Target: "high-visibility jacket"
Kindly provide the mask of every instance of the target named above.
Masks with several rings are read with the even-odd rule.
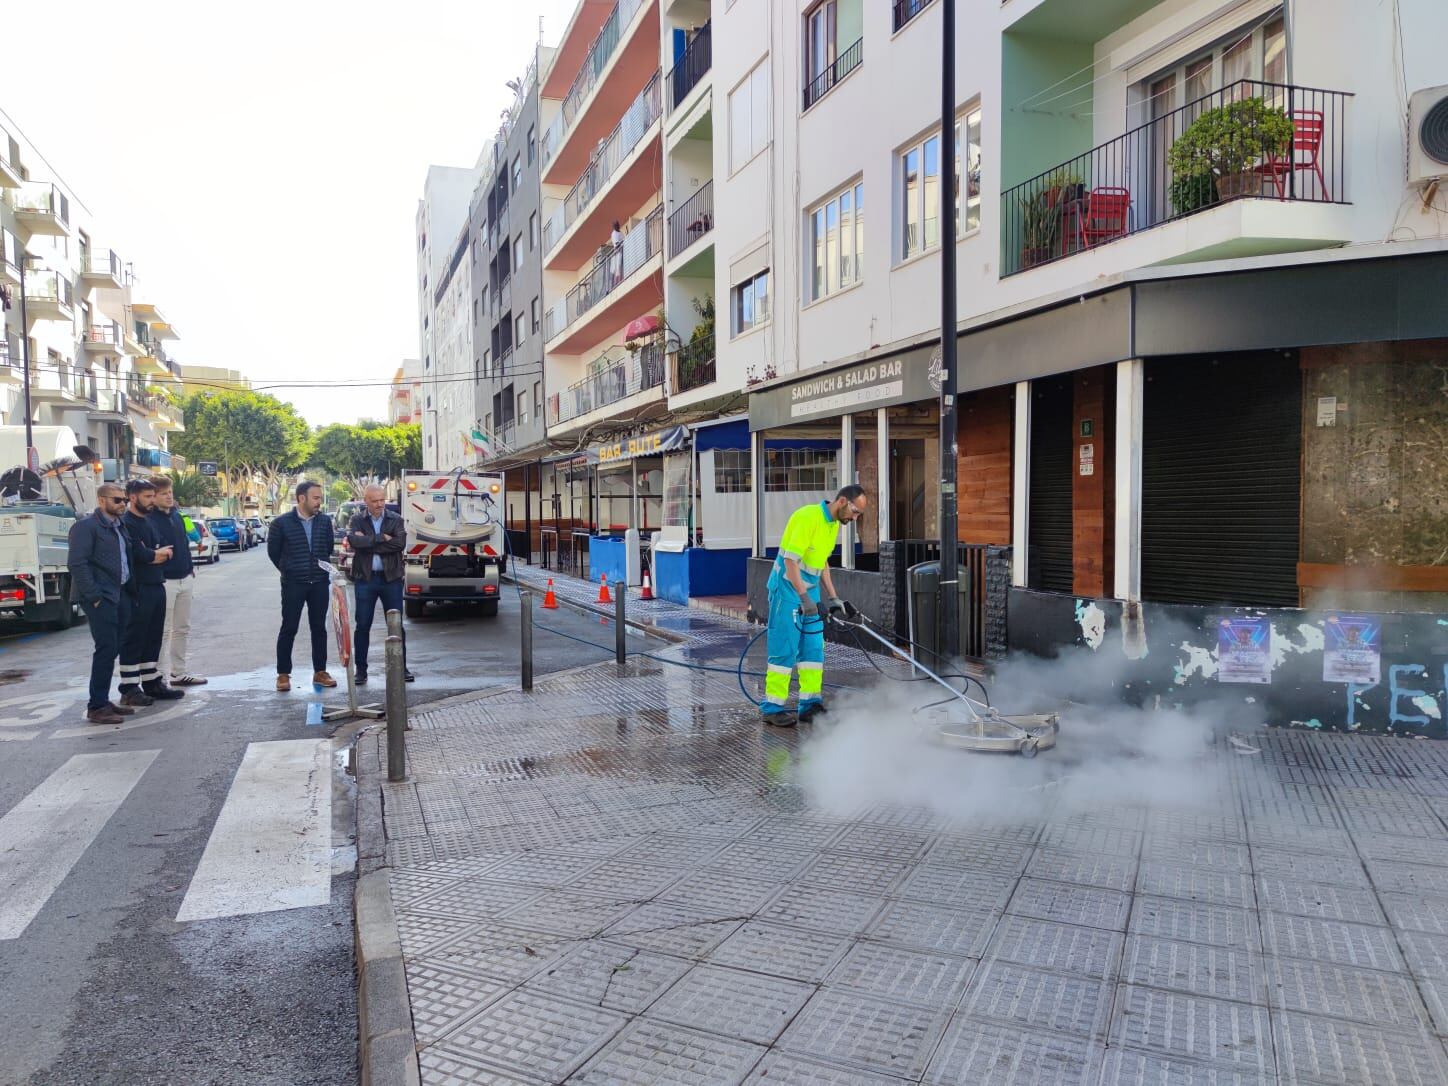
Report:
[[[787,586],[794,591],[785,576],[784,562],[788,557],[798,562],[807,585],[817,583],[838,543],[840,524],[830,513],[828,502],[821,501],[800,507],[791,516],[783,533],[774,569],[771,574],[768,587],[771,592]]]

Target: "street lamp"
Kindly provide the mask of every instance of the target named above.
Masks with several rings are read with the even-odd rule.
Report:
[[[958,536],[957,463],[957,365],[956,228],[955,211],[958,199],[953,180],[947,180],[943,188],[948,197],[948,206],[941,209],[941,311],[940,466],[942,475],[940,511],[940,575],[942,634],[945,661],[953,661],[959,654]],[[942,0],[942,89],[941,110],[942,144],[948,154],[955,155],[955,0]]]
[[[26,268],[31,257],[22,246],[19,253],[21,327],[22,349],[24,416],[27,465],[33,472],[39,469],[39,457],[33,443],[30,342],[26,301]]]

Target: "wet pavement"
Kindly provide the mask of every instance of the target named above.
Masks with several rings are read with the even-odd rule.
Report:
[[[1031,761],[941,749],[910,722],[915,691],[881,680],[875,690],[837,692],[831,717],[796,731],[762,728],[731,672],[750,630],[725,618],[648,604],[651,622],[690,633],[691,645],[665,647],[635,636],[626,666],[607,659],[613,633],[605,622],[573,670],[414,716],[408,782],[384,784],[380,736],[363,736],[360,787],[381,793],[389,868],[424,1083],[1135,1083],[1440,1083],[1448,1080],[1448,747],[1428,741],[1287,732],[1163,711],[1132,714],[1073,707],[1056,750]],[[846,648],[830,645],[827,678],[861,683],[874,674]],[[685,670],[644,653],[721,669]]]

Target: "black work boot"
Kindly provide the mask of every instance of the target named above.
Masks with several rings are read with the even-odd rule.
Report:
[[[174,689],[165,684],[163,680],[156,680],[142,684],[142,689],[146,695],[154,700],[175,700],[183,698],[185,694],[184,690]]]

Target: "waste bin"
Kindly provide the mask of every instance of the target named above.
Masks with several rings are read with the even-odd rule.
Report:
[[[915,653],[921,662],[935,669],[941,662],[939,655],[942,640],[940,605],[941,563],[937,560],[915,564],[907,569],[909,636],[916,644]],[[971,572],[968,566],[961,564],[958,568],[957,582],[958,630],[963,630],[971,593]],[[960,636],[960,644],[964,645],[964,637]]]

